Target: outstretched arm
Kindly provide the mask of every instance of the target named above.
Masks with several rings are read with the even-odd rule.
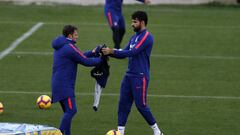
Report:
[[[85,51],[84,54],[87,58],[94,57],[95,55],[95,54],[94,50],[87,50],[89,51]]]
[[[108,54],[115,56],[113,57],[119,58],[132,57],[136,55],[143,50],[149,45],[152,45],[153,43],[153,41],[149,35],[148,37],[149,33],[150,32],[146,32],[141,40],[137,42],[135,46],[134,47],[130,49],[130,48],[122,50],[115,50],[111,48],[105,48],[102,50],[105,56],[106,55],[110,55]]]
[[[101,60],[101,58],[87,58],[84,54],[84,53],[80,51],[77,47],[71,44],[70,43],[68,47],[69,49],[69,57],[76,62],[85,66],[91,67],[89,66],[95,66],[99,64],[100,64]]]
[[[129,50],[130,45],[130,41],[125,47],[124,49],[117,49],[106,47],[107,48],[102,48],[102,51],[104,55],[110,55],[108,56],[112,57],[119,59],[123,59],[127,57],[125,56],[120,56],[114,55],[114,51],[120,51],[125,50]]]
[[[84,55],[89,58],[92,57],[99,57],[101,52],[100,52],[102,47],[106,46],[104,45],[99,45],[94,48],[94,49],[84,52]]]

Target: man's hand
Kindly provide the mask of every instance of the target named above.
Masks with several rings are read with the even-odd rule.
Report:
[[[145,5],[146,4],[150,4],[152,2],[149,0],[144,0]]]
[[[105,48],[107,46],[104,44],[102,45],[97,45],[92,51],[92,53],[94,53],[99,56],[103,55],[102,52],[102,48]]]
[[[92,51],[92,53],[96,53],[96,50],[98,47],[99,46],[95,47]]]
[[[114,50],[112,48],[106,47],[107,48],[102,48],[102,51],[104,55],[113,54],[114,54]]]

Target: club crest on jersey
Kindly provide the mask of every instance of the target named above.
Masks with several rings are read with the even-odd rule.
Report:
[[[130,50],[135,47],[136,44],[138,40],[138,35],[133,42],[133,40],[131,41],[132,43],[130,45],[130,49],[128,50]]]
[[[128,50],[130,50],[135,47],[135,44],[130,44],[130,49]]]

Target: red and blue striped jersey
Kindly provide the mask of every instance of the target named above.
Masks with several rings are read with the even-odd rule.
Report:
[[[130,40],[126,46],[123,50],[119,49],[114,51],[113,57],[119,58],[123,58],[128,57],[129,61],[128,62],[128,70],[127,68],[126,74],[132,76],[144,76],[148,78],[149,80],[150,61],[151,50],[152,50],[154,40],[152,35],[146,30],[145,30],[138,32],[132,36]]]

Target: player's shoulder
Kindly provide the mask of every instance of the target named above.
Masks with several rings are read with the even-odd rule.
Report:
[[[148,30],[146,28],[145,33],[146,34],[149,36],[152,36],[152,33]]]
[[[149,40],[153,40],[153,36],[150,31],[146,30],[142,33],[142,38],[148,39]]]
[[[145,37],[149,40],[154,40],[154,38],[152,34],[149,30],[145,30],[147,31],[145,33],[147,37]]]
[[[71,43],[66,43],[63,48],[65,52],[65,53],[69,54],[70,53],[75,53],[79,51],[80,51],[78,47],[75,45]]]

